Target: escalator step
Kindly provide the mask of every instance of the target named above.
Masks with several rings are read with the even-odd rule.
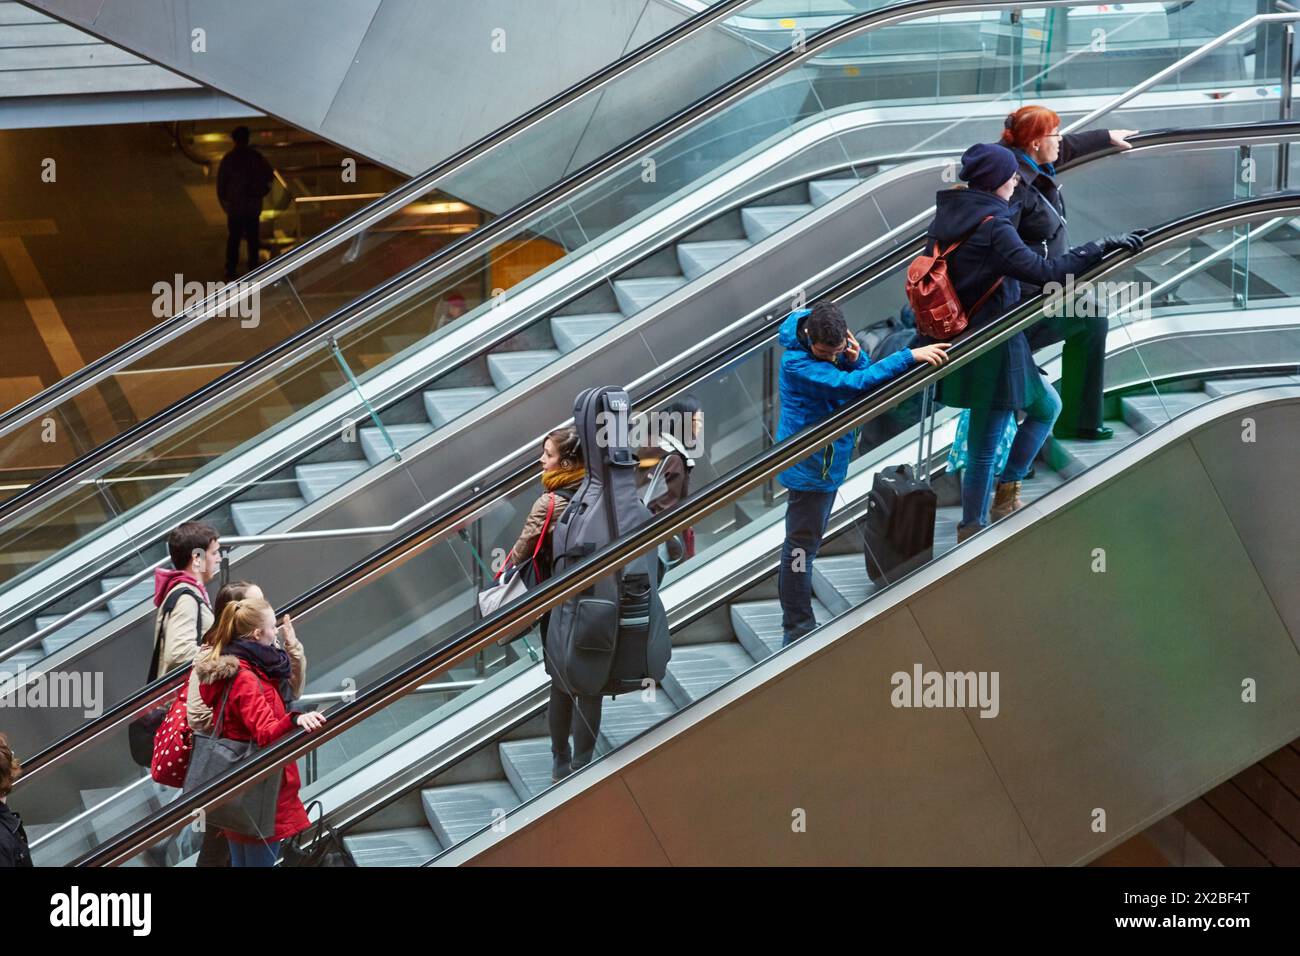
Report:
[[[1265,388],[1300,384],[1300,376],[1261,376],[1252,378],[1230,378],[1204,381],[1204,393],[1211,398],[1218,398],[1257,388]]]
[[[233,502],[230,506],[232,520],[239,535],[248,536],[259,534],[305,507],[305,501],[301,498],[292,498],[261,499]]]
[[[679,707],[684,707],[706,695],[753,665],[754,659],[740,643],[730,641],[675,648],[663,682],[664,689]]]
[[[813,207],[811,203],[803,204],[762,206],[750,206],[742,209],[742,225],[747,237],[751,242],[756,243],[779,231],[812,211]]]
[[[413,423],[413,424],[385,425],[386,437],[377,426],[370,426],[359,430],[358,437],[366,460],[373,466],[393,456],[389,441],[399,449],[404,448],[433,432],[433,424]]]
[[[528,799],[548,788],[551,784],[552,762],[550,738],[533,738],[529,739],[502,741],[498,747],[500,757],[507,779],[517,793]]]
[[[676,244],[677,257],[683,272],[688,280],[693,280],[709,272],[743,252],[750,247],[751,243],[745,240],[713,240],[709,241],[685,242]]]
[[[146,578],[108,601],[109,613],[116,617],[143,602],[151,599],[153,595],[154,584],[151,578]],[[127,576],[111,576],[100,579],[101,592],[107,592],[127,579]]]
[[[349,460],[334,462],[323,462],[300,465],[295,468],[295,474],[302,497],[309,503],[327,494],[366,471],[371,466],[365,461]]]
[[[422,791],[422,803],[433,832],[443,847],[451,847],[492,823],[504,813],[512,810],[522,802],[510,783],[502,781],[483,782],[430,788]]]
[[[613,284],[620,311],[624,316],[632,316],[681,288],[687,281],[684,276],[661,276],[615,280]]]
[[[814,593],[833,616],[839,616],[866,600],[878,588],[867,575],[864,554],[828,555],[817,558],[813,564],[813,578],[812,585]]]
[[[645,730],[657,724],[676,712],[676,708],[667,693],[661,692],[655,693],[653,702],[643,701],[641,692],[634,692],[606,700],[603,707],[599,739],[610,749],[621,746]]]
[[[732,603],[729,609],[732,627],[737,639],[755,661],[761,661],[782,648],[782,613],[779,600],[764,600]],[[834,616],[815,596],[811,604],[815,619],[820,626],[831,620]]]
[[[1114,437],[1105,441],[1049,438],[1045,447],[1050,467],[1066,478],[1073,478],[1121,450],[1139,437],[1138,432],[1123,421],[1110,420],[1104,423],[1115,431]]]
[[[43,639],[42,643],[46,654],[53,654],[82,636],[111,620],[113,616],[109,611],[90,611]],[[60,619],[61,615],[40,615],[35,618],[35,626],[38,631]]]
[[[574,350],[591,339],[607,331],[623,321],[625,317],[621,312],[608,313],[578,314],[553,316],[550,321],[552,337],[561,352],[566,353]]]
[[[857,185],[859,181],[855,178],[842,178],[840,179],[814,180],[808,184],[809,196],[814,207],[821,206]]]
[[[1138,432],[1144,434],[1209,400],[1209,396],[1202,392],[1166,392],[1158,395],[1138,395],[1126,397],[1121,401],[1123,419]]]
[[[488,369],[494,384],[502,392],[551,364],[560,357],[559,349],[547,349],[491,353],[487,358]]]
[[[441,852],[443,848],[432,831],[426,827],[411,827],[391,830],[349,835],[343,838],[344,845],[359,867],[409,867],[420,866]]]
[[[7,683],[6,675],[15,675],[21,671],[35,667],[47,656],[42,646],[37,647],[29,648],[0,660],[0,684]]]
[[[443,389],[432,389],[422,393],[426,413],[435,428],[441,428],[493,398],[498,393],[494,387],[481,386]]]

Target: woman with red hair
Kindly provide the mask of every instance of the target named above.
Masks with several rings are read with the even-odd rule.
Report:
[[[1006,116],[1001,141],[1018,158],[1020,179],[1010,203],[1020,208],[1017,231],[1026,244],[1048,258],[1058,257],[1070,249],[1065,205],[1054,165],[1114,146],[1122,150],[1132,148],[1126,140],[1138,131],[1120,129],[1061,134],[1059,115],[1042,105],[1026,105]],[[1103,377],[1108,320],[1105,316],[1087,317],[1055,316],[1035,325],[1027,335],[1034,350],[1064,340],[1061,386],[1062,412],[1052,430],[1058,439],[1110,439],[1114,432],[1103,424]],[[1039,293],[1042,289],[1022,282],[1022,301]]]

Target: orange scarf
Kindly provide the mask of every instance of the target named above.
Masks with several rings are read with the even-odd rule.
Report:
[[[542,473],[542,481],[546,491],[554,491],[559,488],[578,485],[586,476],[585,467],[579,466],[574,468],[549,470]]]

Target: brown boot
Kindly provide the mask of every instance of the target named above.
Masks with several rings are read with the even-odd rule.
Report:
[[[994,500],[990,508],[989,517],[991,523],[1006,517],[1024,506],[1019,496],[1021,485],[1020,480],[1010,482],[999,482],[996,487]]]
[[[966,540],[981,530],[981,526],[976,524],[969,525],[958,525],[957,530],[957,543],[959,544]]]

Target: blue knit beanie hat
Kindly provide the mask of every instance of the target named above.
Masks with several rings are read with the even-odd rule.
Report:
[[[1008,181],[1017,170],[1019,165],[1013,153],[1005,147],[997,144],[978,143],[968,148],[963,155],[959,178],[974,188],[991,192]]]

